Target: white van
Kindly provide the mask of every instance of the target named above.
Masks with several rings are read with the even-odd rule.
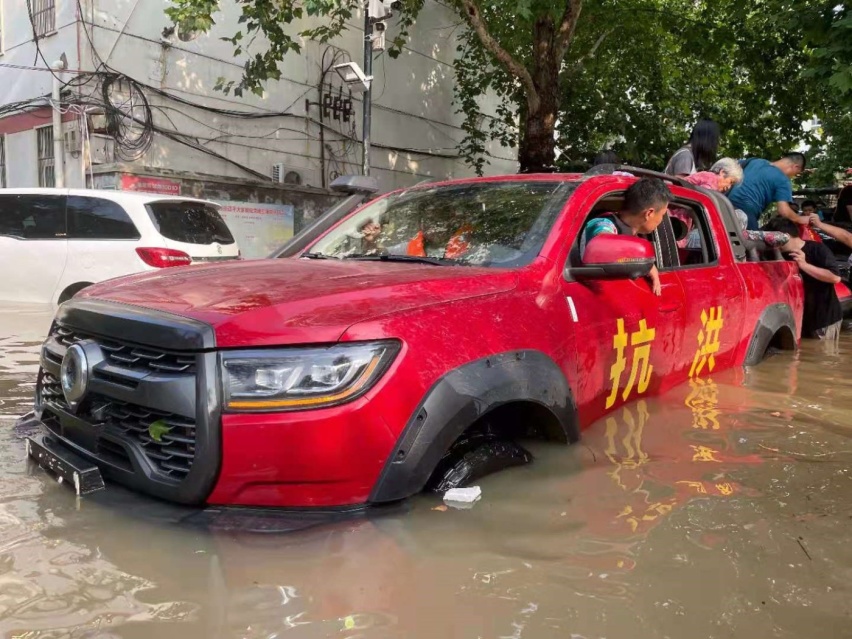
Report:
[[[201,200],[122,191],[38,188],[34,189],[1,189],[0,195],[0,301],[28,303],[62,303],[90,284],[125,275],[162,268],[239,258],[238,246],[220,215],[216,204]]]

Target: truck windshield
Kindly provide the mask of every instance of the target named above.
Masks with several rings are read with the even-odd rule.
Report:
[[[158,231],[166,238],[173,241],[191,244],[209,245],[215,243],[226,245],[233,244],[235,241],[230,231],[215,207],[204,203],[185,201],[156,201],[147,205],[150,216]]]
[[[506,181],[502,182],[479,182],[410,189],[376,201],[331,230],[302,256],[314,258],[363,259],[421,262],[439,264],[503,267],[524,266],[536,257],[576,183],[560,181]]]

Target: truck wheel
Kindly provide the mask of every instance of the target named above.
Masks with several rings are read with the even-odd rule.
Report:
[[[432,491],[442,493],[453,488],[463,487],[483,477],[507,468],[528,464],[534,459],[529,452],[513,441],[500,439],[485,432],[461,437],[442,459],[429,481],[429,487]]]

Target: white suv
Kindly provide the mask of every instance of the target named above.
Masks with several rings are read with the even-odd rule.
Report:
[[[1,189],[0,197],[0,301],[31,303],[62,303],[90,284],[125,275],[162,268],[238,258],[239,248],[219,213],[217,204],[201,200],[131,192],[40,188],[36,189]]]

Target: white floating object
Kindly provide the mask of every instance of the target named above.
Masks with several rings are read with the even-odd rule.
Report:
[[[467,504],[471,505],[478,501],[481,497],[482,492],[479,486],[474,487],[460,488],[455,488],[448,491],[444,494],[444,501],[450,505],[459,504]]]

